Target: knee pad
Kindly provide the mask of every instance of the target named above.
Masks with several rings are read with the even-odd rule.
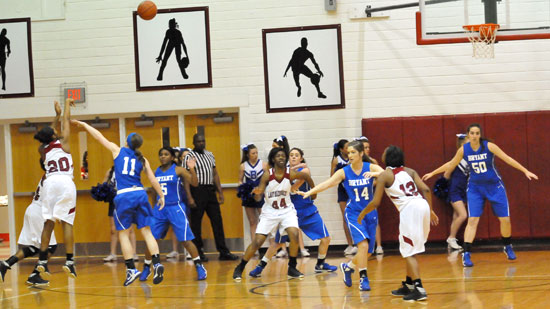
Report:
[[[50,254],[53,255],[55,252],[57,248],[57,243],[56,245],[52,245],[47,248],[49,249],[47,249]]]
[[[39,249],[33,246],[29,246],[22,249],[24,256],[24,258],[31,257],[35,255],[39,252]]]

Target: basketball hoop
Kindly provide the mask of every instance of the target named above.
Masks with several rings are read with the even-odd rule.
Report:
[[[494,46],[496,39],[496,34],[501,25],[495,24],[480,24],[476,25],[466,25],[462,27],[468,32],[468,40],[472,43],[473,47],[473,58],[494,58]]]

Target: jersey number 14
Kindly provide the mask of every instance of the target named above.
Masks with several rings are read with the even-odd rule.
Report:
[[[360,196],[364,197],[365,200],[369,200],[369,196],[368,187],[364,187],[363,190],[359,196],[358,189],[356,188],[354,188],[355,196],[356,196],[355,201],[358,202],[360,201]]]

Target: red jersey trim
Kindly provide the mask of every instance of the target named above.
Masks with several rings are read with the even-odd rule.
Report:
[[[58,141],[53,141],[44,148],[44,154],[46,154],[50,151],[56,148],[58,148],[62,149],[62,145],[59,143],[55,143]]]
[[[404,167],[400,166],[402,167],[392,169],[393,174],[395,175],[400,172],[402,171],[406,171],[404,169]]]
[[[288,167],[287,167],[285,171],[285,173],[282,178],[282,179],[279,180],[276,178],[274,168],[270,169],[270,176],[269,181],[275,180],[276,181],[279,183],[280,183],[285,179],[289,179],[290,181],[290,171]]]
[[[73,213],[76,211],[76,207],[73,207],[73,208],[69,210],[68,214],[72,214]]]

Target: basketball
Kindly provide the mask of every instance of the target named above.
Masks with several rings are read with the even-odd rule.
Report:
[[[146,20],[150,20],[154,18],[156,16],[157,12],[157,8],[154,2],[150,1],[144,1],[139,4],[137,11],[137,13],[142,19]]]

